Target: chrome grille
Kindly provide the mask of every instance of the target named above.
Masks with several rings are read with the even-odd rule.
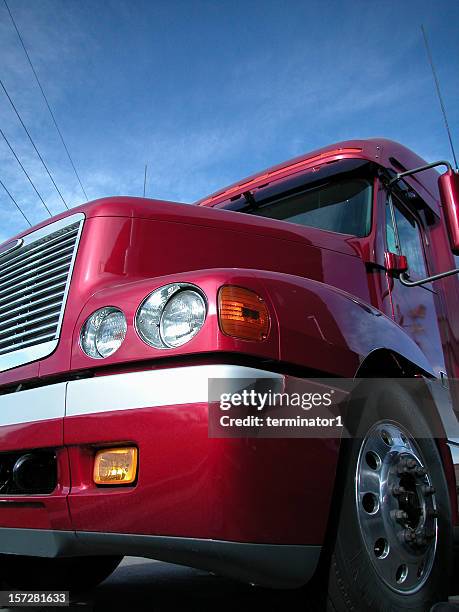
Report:
[[[71,275],[84,216],[77,214],[53,223],[26,236],[21,247],[0,257],[0,371],[31,361],[50,353],[56,346]],[[42,347],[40,351],[33,350],[38,346]]]

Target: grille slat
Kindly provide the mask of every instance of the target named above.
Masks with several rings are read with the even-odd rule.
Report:
[[[9,259],[5,259],[5,263],[0,264],[0,275],[2,276],[8,270],[22,267],[23,260],[32,261],[41,257],[44,252],[51,251],[57,247],[59,251],[60,242],[74,242],[77,235],[77,231],[71,232],[63,238],[62,236],[49,240],[42,244],[30,249],[25,253],[21,253],[24,249],[24,247],[18,250],[19,255],[15,252],[16,256]]]
[[[52,282],[61,281],[61,283],[64,278],[64,284],[68,273],[64,270],[59,274],[51,278],[46,278],[38,282],[33,285],[26,285],[22,287],[18,290],[13,292],[8,292],[7,296],[0,298],[0,304],[7,303],[11,300],[15,301],[21,297],[23,299],[30,299],[33,295],[35,293],[35,289],[41,289],[44,287],[50,286]]]
[[[1,274],[0,288],[6,285],[10,279],[18,280],[23,277],[30,275],[30,271],[36,269],[38,264],[40,268],[44,268],[47,265],[51,265],[55,260],[55,253],[51,251],[47,256],[38,258],[38,261],[32,261],[26,265],[20,267],[20,273],[18,277],[18,270],[11,271],[6,274]],[[64,261],[64,258],[71,257],[73,252],[73,244],[69,244],[60,251],[60,259]],[[33,259],[36,260],[38,256]]]
[[[34,306],[32,307],[27,304],[14,309],[13,310],[9,309],[2,314],[0,312],[0,329],[5,323],[10,323],[40,312],[48,310],[53,304],[59,305],[63,294],[63,290],[41,299],[34,301]],[[43,306],[40,304],[46,304]],[[20,312],[25,310],[25,312]]]
[[[60,308],[58,304],[57,308],[51,309],[47,312],[38,316],[32,316],[32,315],[28,318],[27,323],[31,328],[42,322],[51,319],[59,318],[59,314]],[[23,329],[24,322],[20,323],[15,323],[7,327],[2,327],[0,324],[0,344],[2,343],[5,336],[15,338],[14,333],[15,331]]]
[[[6,295],[10,295],[10,291],[15,288],[17,293],[17,291],[25,290],[28,288],[36,286],[45,281],[51,281],[60,276],[60,274],[56,274],[56,272],[66,275],[70,262],[70,258],[68,263],[64,263],[51,269],[47,268],[41,271],[37,270],[29,275],[29,277],[19,282],[15,285],[0,290],[0,301],[2,301],[2,297]],[[1,288],[1,281],[0,286]]]
[[[72,252],[71,252],[61,257],[52,259],[46,262],[42,265],[35,264],[32,268],[23,273],[19,274],[20,275],[13,273],[11,277],[5,282],[0,280],[0,295],[4,294],[9,287],[17,287],[18,285],[31,283],[38,278],[54,272],[57,270],[57,264],[62,264],[61,268],[65,270],[72,257]]]
[[[78,242],[82,220],[64,226],[65,220],[51,224],[49,233],[44,235],[46,228],[39,230],[25,237],[23,246],[0,259],[0,354],[3,360],[8,353],[57,339],[70,278],[71,270]],[[34,233],[38,239],[33,240]],[[54,224],[55,232],[51,231]]]
[[[9,347],[0,349],[0,355],[6,354],[11,352],[20,348],[28,347],[36,345],[54,339],[54,333],[49,333],[47,334],[43,334],[28,340]]]
[[[33,335],[37,333],[41,332],[45,330],[50,330],[50,328],[54,327],[55,323],[53,322],[47,324],[24,331],[21,333],[12,335],[8,340],[0,339],[0,349],[3,349],[7,343],[17,344],[17,341],[27,336]]]
[[[56,290],[57,288],[61,288],[63,294],[65,287],[66,283],[66,279],[57,282],[52,286],[46,286],[40,290],[33,292],[34,303],[37,296],[43,295],[52,291]],[[17,298],[13,301],[9,302],[7,298],[1,301],[0,300],[0,305],[2,302],[6,304],[0,307],[0,312],[9,311],[10,307],[15,306],[15,308],[17,304],[22,304],[24,308],[30,303],[24,300],[23,296]]]

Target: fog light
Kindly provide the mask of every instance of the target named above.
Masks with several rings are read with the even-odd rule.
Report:
[[[135,481],[137,469],[137,448],[133,447],[119,448],[102,449],[97,452],[95,457],[94,472],[94,482],[97,484],[108,484],[112,485],[123,484],[129,484]]]

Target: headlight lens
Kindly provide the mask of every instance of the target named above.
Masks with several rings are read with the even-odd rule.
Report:
[[[148,344],[156,348],[173,348],[183,345],[194,337],[203,326],[206,316],[206,303],[202,294],[192,285],[177,283],[167,285],[159,288],[149,295],[139,308],[136,317],[136,328],[141,338]]]
[[[80,336],[80,343],[83,350],[87,355],[95,359],[100,359],[105,358],[113,354],[121,345],[125,339],[127,328],[127,323],[124,313],[120,310],[113,307],[105,307],[94,312],[87,320],[83,326]]]
[[[201,328],[204,322],[206,314],[206,305],[201,295],[193,290],[185,290],[179,292],[171,297],[165,307],[160,322],[160,335],[165,344],[171,347],[177,347],[183,345],[194,337]]]

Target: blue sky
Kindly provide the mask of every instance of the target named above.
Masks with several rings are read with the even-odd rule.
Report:
[[[90,199],[117,194],[142,195],[144,163],[149,165],[147,193],[151,197],[190,202],[251,173],[326,144],[353,137],[383,136],[401,141],[429,160],[451,157],[419,28],[422,22],[427,29],[457,149],[459,149],[459,8],[457,0],[430,1],[356,0],[339,1],[173,0],[8,0]],[[83,202],[83,196],[52,124],[2,0],[0,4],[0,75],[70,206]],[[0,126],[7,135],[53,213],[64,207],[0,90]],[[4,143],[0,140],[0,177],[35,224],[47,214]],[[25,228],[25,223],[0,187],[0,242]]]

